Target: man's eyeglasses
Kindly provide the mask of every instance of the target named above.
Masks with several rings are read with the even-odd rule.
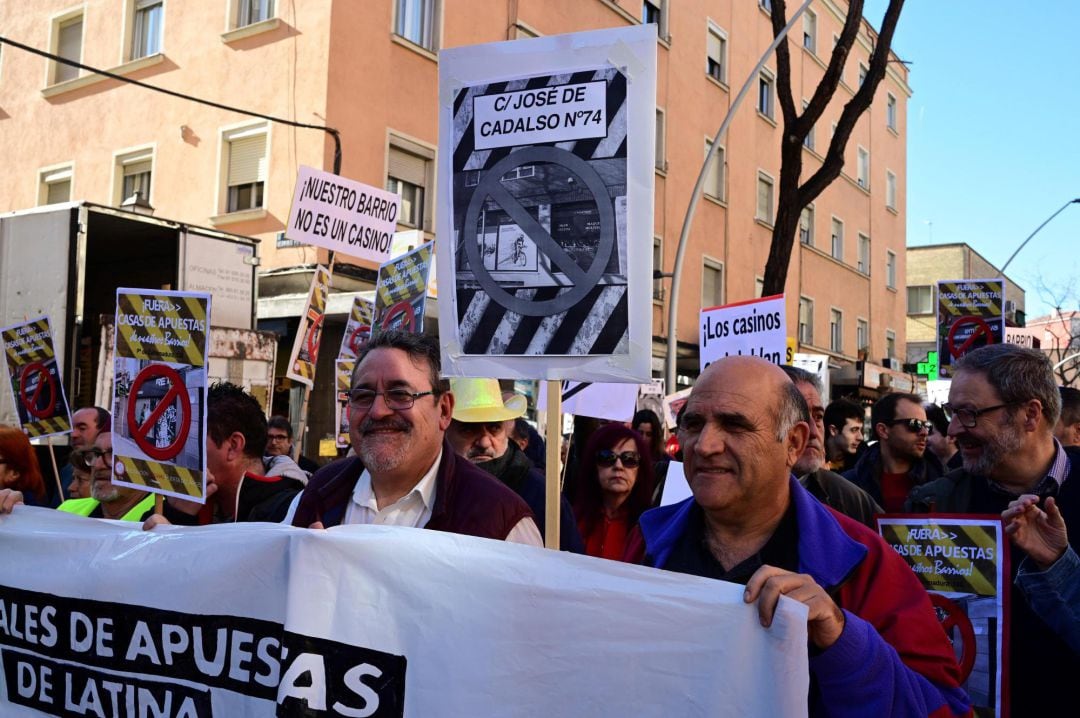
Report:
[[[112,459],[113,454],[112,449],[101,449],[96,447],[92,447],[82,450],[83,460],[87,468],[90,468],[93,463],[99,458],[106,457],[104,460],[106,464],[110,464]]]
[[[640,464],[640,454],[635,451],[629,451],[617,453],[609,449],[600,449],[596,455],[596,464],[600,467],[608,468],[613,466],[620,460],[623,466],[630,469],[637,468]]]
[[[287,434],[268,434],[267,440],[271,442],[284,441],[290,440]]]
[[[929,421],[914,418],[908,419],[895,419],[884,422],[889,426],[893,426],[899,424],[904,425],[907,429],[913,433],[918,433],[922,430],[931,431],[933,424]]]
[[[1014,405],[1017,402],[1008,402],[980,409],[972,409],[955,407],[948,403],[942,405],[941,407],[947,418],[951,421],[955,418],[965,428],[975,428],[979,416],[997,410]]]
[[[392,410],[406,410],[412,408],[418,398],[438,394],[433,390],[422,392],[412,392],[403,388],[399,388],[378,392],[362,389],[354,390],[351,394],[349,400],[350,408],[361,410],[367,410],[372,407],[377,396],[382,396],[387,407]]]

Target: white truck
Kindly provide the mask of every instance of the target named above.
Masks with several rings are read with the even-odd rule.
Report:
[[[72,409],[95,404],[109,408],[112,386],[112,320],[118,287],[204,291],[212,294],[209,378],[234,381],[251,391],[268,411],[272,394],[277,335],[254,330],[257,289],[258,240],[85,202],[74,202],[0,214],[0,326],[7,326],[43,315],[49,316],[68,401]],[[18,425],[10,389],[0,386],[0,424]]]

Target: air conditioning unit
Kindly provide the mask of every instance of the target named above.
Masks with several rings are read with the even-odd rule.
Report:
[[[882,366],[895,371],[899,371],[902,369],[902,365],[899,359],[894,357],[887,357],[881,360]]]
[[[1015,301],[1006,299],[1004,303],[1004,312],[1006,316],[1011,316],[1015,315],[1017,307]]]

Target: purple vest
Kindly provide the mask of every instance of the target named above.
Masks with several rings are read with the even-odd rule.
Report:
[[[504,540],[514,526],[524,518],[533,516],[527,504],[517,494],[490,475],[456,454],[444,439],[442,459],[436,473],[436,497],[431,517],[424,528],[499,540]],[[326,528],[341,524],[357,481],[364,468],[359,457],[348,457],[331,463],[315,473],[304,490],[293,520],[293,526],[306,527],[319,520]]]

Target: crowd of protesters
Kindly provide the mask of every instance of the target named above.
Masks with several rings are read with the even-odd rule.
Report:
[[[954,652],[925,591],[904,562],[873,529],[877,513],[1000,514],[1012,546],[1008,681],[1013,715],[1053,715],[1058,697],[1044,686],[1060,686],[1080,668],[1080,564],[1074,543],[1080,534],[1080,452],[1080,392],[1056,387],[1048,359],[1037,351],[999,344],[972,352],[956,364],[948,404],[926,404],[917,394],[889,393],[868,408],[844,398],[823,406],[821,381],[808,372],[747,357],[731,357],[712,363],[695,384],[674,431],[679,454],[668,455],[667,428],[654,412],[641,409],[625,422],[578,421],[566,461],[559,532],[562,550],[744,584],[746,602],[756,604],[762,625],[769,626],[781,594],[807,605],[811,715],[966,715],[971,711]],[[0,514],[19,504],[50,506],[85,516],[142,521],[148,531],[164,524],[270,521],[317,529],[343,524],[387,524],[431,529],[540,546],[545,516],[543,438],[525,421],[525,398],[502,390],[494,379],[443,379],[438,345],[431,337],[386,331],[367,344],[357,359],[349,395],[351,454],[309,472],[289,459],[293,429],[283,416],[267,421],[260,405],[239,387],[221,383],[208,390],[207,506],[172,499],[156,514],[146,493],[111,484],[111,445],[108,412],[91,406],[75,413],[87,420],[64,472],[64,502],[52,501],[33,448],[19,429],[0,427]],[[682,502],[663,501],[674,460],[680,460],[692,496]]]

